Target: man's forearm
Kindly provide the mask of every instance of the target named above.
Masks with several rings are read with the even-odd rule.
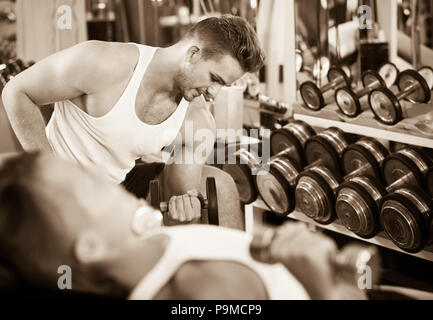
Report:
[[[11,89],[6,86],[3,92],[2,97],[3,103],[11,125],[21,145],[25,151],[29,151],[38,150],[46,152],[53,152],[45,133],[45,124],[41,113],[38,106],[32,102],[28,96],[23,93]]]

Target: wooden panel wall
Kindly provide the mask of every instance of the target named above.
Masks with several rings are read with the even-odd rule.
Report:
[[[17,54],[21,59],[38,61],[51,54],[83,41],[87,41],[87,30],[85,4],[85,0],[17,0],[16,4],[17,24]],[[63,29],[59,28],[58,21],[63,15],[57,11],[62,5],[66,5],[70,7],[72,12],[71,29]]]

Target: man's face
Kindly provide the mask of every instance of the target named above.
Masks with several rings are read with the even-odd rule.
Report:
[[[175,86],[180,89],[184,97],[188,102],[203,94],[203,95],[207,101],[214,100],[222,86],[229,86],[241,77],[244,73],[238,61],[230,55],[226,55],[216,58],[205,59],[201,56],[200,52],[193,53],[187,62],[178,73],[175,78]]]
[[[107,245],[114,250],[121,250],[137,243],[142,240],[134,231],[134,223],[137,217],[137,210],[144,206],[151,210],[146,204],[129,193],[122,187],[104,178],[104,174],[100,173],[96,170],[85,170],[73,164],[48,155],[42,155],[38,161],[38,169],[36,175],[38,185],[40,201],[46,212],[52,212],[65,221],[60,227],[69,229],[73,236],[84,230],[95,232],[106,241]]]

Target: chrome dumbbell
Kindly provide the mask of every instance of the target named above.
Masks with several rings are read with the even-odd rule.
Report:
[[[428,84],[429,80],[426,81],[425,77],[428,79],[433,78],[433,70],[430,74],[427,69],[423,70],[423,75],[414,70],[407,70],[400,73],[398,77],[397,82],[400,92],[395,94],[387,88],[381,88],[375,89],[370,92],[369,99],[370,108],[377,119],[381,122],[387,125],[394,125],[403,119],[403,111],[399,100],[406,99],[414,103],[426,103],[430,101],[431,95],[431,91]]]
[[[385,82],[387,87],[389,88],[393,86],[396,82],[400,72],[396,65],[394,63],[388,62],[384,64],[378,69],[378,73]]]
[[[305,122],[298,120],[289,121],[287,125],[280,129],[273,131],[270,138],[271,150],[271,155],[273,156],[283,152],[287,153],[290,158],[300,167],[303,167],[305,165],[304,154],[304,147],[307,140],[316,134],[315,130],[309,125]]]
[[[307,81],[301,84],[300,89],[301,96],[303,100],[306,107],[312,110],[317,111],[321,109],[325,106],[325,101],[324,94],[329,91],[338,88],[342,86],[350,86],[350,80],[346,73],[342,68],[336,67],[331,67],[327,75],[328,83],[320,88],[312,81]]]
[[[374,89],[386,86],[386,82],[382,78],[377,72],[370,70],[363,72],[362,78],[363,88],[354,91],[350,87],[346,87],[338,88],[335,92],[335,99],[336,103],[340,110],[343,114],[349,117],[355,117],[359,115],[362,111],[360,99],[370,93]]]
[[[406,186],[390,193],[383,198],[381,206],[380,215],[381,223],[385,231],[397,247],[409,253],[416,253],[422,250],[427,245],[431,244],[433,239],[433,230],[432,226],[433,218],[433,202],[430,196],[421,189],[410,186]]]

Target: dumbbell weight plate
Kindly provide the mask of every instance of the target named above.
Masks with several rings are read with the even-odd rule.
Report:
[[[348,146],[343,153],[342,158],[342,165],[344,174],[348,175],[354,172],[360,168],[366,168],[362,173],[362,175],[367,175],[379,179],[381,178],[381,162],[388,156],[388,152],[384,146],[376,140],[372,138],[362,138],[354,144]]]
[[[397,81],[398,87],[400,91],[403,91],[410,86],[416,83],[420,85],[418,89],[408,96],[405,99],[413,103],[426,103],[430,101],[431,95],[430,89],[424,77],[420,75],[417,71],[411,70],[406,70],[399,74]]]
[[[370,108],[373,113],[378,120],[383,123],[387,125],[393,125],[397,123],[403,119],[403,115],[400,103],[393,93],[393,92],[386,88],[378,88],[371,91],[369,95],[369,102]]]
[[[425,184],[426,190],[432,198],[433,196],[433,167],[431,167],[428,171],[426,175]]]
[[[206,180],[206,190],[207,208],[208,218],[209,224],[214,225],[219,225],[219,219],[218,204],[217,191],[215,178],[209,176]]]
[[[301,71],[303,67],[303,63],[304,59],[303,56],[302,51],[301,51],[297,49],[295,54],[296,62],[296,71],[299,72]]]
[[[339,173],[341,172],[340,157],[348,145],[348,143],[342,131],[337,128],[330,128],[307,140],[305,144],[304,151],[306,162],[311,165],[319,161],[321,165],[326,166],[334,172]]]
[[[431,160],[423,151],[408,147],[400,150],[396,153],[387,156],[383,162],[382,167],[382,174],[385,184],[388,186],[405,177],[407,177],[403,184],[408,185],[417,186],[419,187],[423,185],[425,175],[428,169],[431,165]]]
[[[336,67],[331,67],[327,75],[328,81],[331,82],[343,76],[344,82],[341,83],[343,84],[338,85],[338,87],[345,86],[343,87],[349,86],[351,85],[350,80],[346,73],[342,68]]]
[[[359,100],[354,92],[348,87],[344,87],[336,90],[335,95],[335,100],[338,107],[341,112],[345,115],[352,118],[356,117],[361,111],[361,106]]]
[[[431,67],[425,66],[418,70],[418,72],[426,81],[430,90],[432,90],[433,88],[433,70]]]
[[[380,202],[385,194],[385,190],[377,183],[367,177],[356,177],[345,182],[337,189],[336,212],[339,219],[347,229],[361,237],[368,239],[373,237],[380,231],[379,206]]]
[[[285,155],[281,154],[272,158],[269,164],[269,172],[263,172],[255,177],[258,192],[262,199],[271,210],[277,215],[284,217],[292,212],[295,204],[294,200],[293,191],[296,181],[296,179],[300,171],[298,167]]]
[[[391,193],[384,197],[381,207],[380,217],[383,228],[394,243],[403,250],[412,253],[416,253],[423,249],[429,242],[429,236],[433,206],[431,200],[422,190],[409,188],[403,188]]]
[[[389,88],[393,85],[394,85],[397,79],[399,72],[399,71],[395,64],[389,62],[384,64],[379,68],[378,73],[382,78],[385,82],[387,87]]]
[[[316,134],[313,128],[303,121],[296,120],[292,121],[283,128],[275,131],[271,134],[270,140],[271,144],[271,155],[273,156],[282,152],[289,150],[288,156],[295,162],[298,166],[303,167],[305,163],[303,153],[303,148],[305,143],[308,139]]]
[[[380,74],[372,70],[366,70],[362,75],[362,79],[363,87],[365,88],[377,82],[379,87],[386,87],[386,83],[380,75]]]
[[[325,106],[325,101],[321,91],[320,90],[313,81],[306,81],[301,84],[300,89],[301,96],[306,107],[312,110],[317,111],[321,109]]]
[[[244,149],[243,149],[236,153],[236,164],[225,164],[222,166],[222,170],[229,174],[235,182],[239,194],[240,202],[243,204],[249,204],[253,202],[257,199],[257,193],[252,171],[251,169],[256,165],[258,161],[253,154]]]
[[[325,225],[332,223],[335,219],[335,192],[341,181],[339,177],[335,175],[327,168],[323,166],[317,166],[319,167],[314,167],[300,174],[297,179],[297,185],[295,191],[296,208],[301,212],[318,223]]]

